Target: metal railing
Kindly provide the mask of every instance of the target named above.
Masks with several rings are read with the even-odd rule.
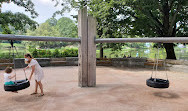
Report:
[[[32,36],[20,35],[6,34],[0,34],[0,40],[19,40],[34,41],[55,41],[70,42],[80,42],[82,41],[78,38],[63,37],[53,37],[39,36]]]
[[[95,42],[98,43],[118,43],[133,42],[146,42],[161,43],[188,43],[188,37],[154,37],[152,38],[112,38],[96,39]]]
[[[107,38],[99,39],[95,39],[95,43],[117,43],[134,42],[145,42],[162,43],[188,43],[188,37],[154,37],[152,38]],[[0,40],[17,40],[34,41],[54,41],[71,42],[81,42],[81,39],[79,38],[61,37],[55,37],[39,36],[31,36],[21,35],[5,34],[0,34]]]

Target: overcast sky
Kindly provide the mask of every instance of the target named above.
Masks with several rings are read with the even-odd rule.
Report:
[[[33,0],[31,1],[35,4],[35,8],[36,12],[40,15],[38,17],[33,20],[38,21],[36,22],[41,23],[45,22],[48,18],[51,18],[54,12],[58,10],[61,10],[61,6],[55,7],[54,8],[55,2],[53,2],[50,0]],[[2,12],[8,11],[17,12],[22,12],[27,15],[30,16],[30,13],[29,12],[25,12],[25,9],[21,7],[17,7],[19,6],[12,4],[14,3],[5,4],[5,2],[2,6]],[[66,13],[65,12],[64,17],[68,17],[72,19],[73,19],[71,15],[76,15],[77,13],[77,11],[72,11],[68,13]],[[61,17],[62,16],[58,16],[56,17],[57,19]]]

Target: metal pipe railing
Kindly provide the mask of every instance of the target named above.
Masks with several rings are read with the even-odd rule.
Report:
[[[96,38],[95,43],[117,43],[134,42],[145,42],[162,43],[188,43],[188,37],[155,37],[153,38],[109,38],[97,39]],[[54,41],[71,42],[81,42],[81,39],[79,38],[61,37],[55,37],[39,36],[31,36],[21,35],[5,34],[0,34],[0,40],[18,40],[35,41]]]
[[[81,42],[80,38],[76,38],[64,37],[53,37],[39,36],[32,36],[20,35],[6,34],[0,34],[0,40],[19,40],[34,41],[55,41],[70,42]]]
[[[146,42],[161,43],[188,43],[188,37],[157,37],[157,38],[155,37],[153,38],[112,38],[96,39],[95,42],[98,43],[118,43],[133,42]]]

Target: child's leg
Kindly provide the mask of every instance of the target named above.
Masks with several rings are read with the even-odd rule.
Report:
[[[38,81],[39,86],[41,90],[41,94],[45,94],[43,92],[43,86],[41,82],[42,81]]]

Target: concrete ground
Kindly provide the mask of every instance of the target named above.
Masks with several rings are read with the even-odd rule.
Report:
[[[188,73],[171,72],[173,71],[168,72],[170,83],[170,87],[167,89],[156,89],[148,87],[145,84],[146,79],[150,77],[151,70],[145,69],[135,69],[121,68],[121,69],[110,67],[97,67],[97,86],[92,88],[82,88],[78,87],[78,67],[67,66],[65,67],[44,67],[45,79],[42,81],[44,85],[45,96],[41,97],[31,96],[30,93],[32,93],[34,89],[34,78],[32,78],[31,85],[28,89],[23,90],[16,94],[16,93],[5,92],[3,88],[3,71],[0,71],[0,111],[188,111]],[[22,70],[18,68],[17,73],[18,79],[24,79],[24,74]],[[165,71],[160,71],[157,73],[159,77],[165,77]],[[29,73],[29,70],[26,72]]]

